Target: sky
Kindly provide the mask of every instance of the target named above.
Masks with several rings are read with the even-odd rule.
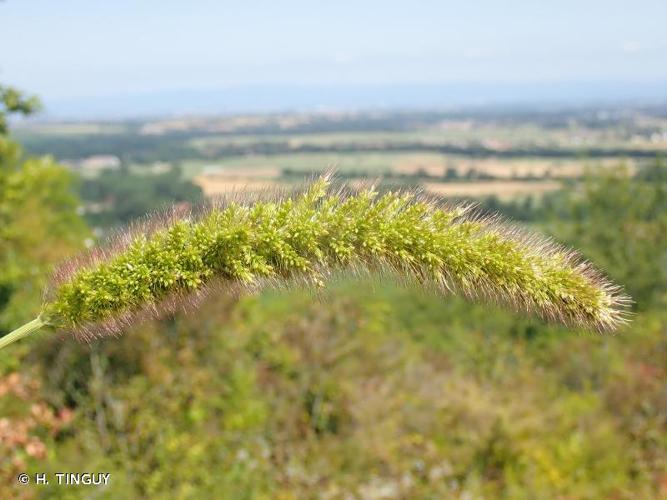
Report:
[[[336,85],[476,82],[480,83],[601,82],[667,82],[666,0],[560,0],[392,1],[337,0],[330,2],[297,1],[121,0],[0,0],[0,80],[41,95],[44,100],[219,88],[230,85],[266,84]]]

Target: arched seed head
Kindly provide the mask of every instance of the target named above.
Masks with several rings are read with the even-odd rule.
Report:
[[[528,235],[495,217],[483,217],[469,206],[448,205],[412,192],[378,193],[373,187],[356,192],[344,187],[333,187],[327,175],[297,193],[281,193],[255,198],[239,196],[212,204],[198,211],[174,212],[150,218],[123,231],[102,246],[65,264],[54,276],[41,315],[51,325],[74,332],[81,339],[122,332],[126,325],[184,307],[195,307],[201,298],[215,290],[241,290],[285,283],[322,284],[333,271],[386,271],[443,292],[457,292],[471,299],[489,300],[551,320],[607,332],[625,321],[628,298],[580,256],[545,239]]]

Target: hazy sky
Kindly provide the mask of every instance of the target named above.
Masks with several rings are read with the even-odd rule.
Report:
[[[9,82],[48,98],[140,92],[185,88],[196,89],[239,83],[355,83],[580,81],[602,80],[667,81],[667,0],[557,0],[396,1],[384,0],[289,1],[127,0],[0,0],[0,81]]]

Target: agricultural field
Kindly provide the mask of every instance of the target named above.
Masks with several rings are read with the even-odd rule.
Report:
[[[587,172],[623,165],[633,172],[667,152],[667,120],[663,109],[577,109],[561,111],[499,111],[443,113],[327,113],[170,118],[161,120],[102,123],[20,123],[14,135],[33,153],[51,153],[85,178],[94,179],[107,170],[120,170],[126,175],[152,177],[176,168],[184,181],[197,186],[209,197],[240,190],[257,190],[293,184],[324,170],[335,169],[343,179],[377,179],[395,186],[419,187],[441,196],[478,198],[495,197],[506,200],[541,196],[579,179]]]

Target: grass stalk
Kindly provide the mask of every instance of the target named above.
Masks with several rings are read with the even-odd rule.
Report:
[[[48,324],[42,320],[40,316],[16,329],[1,338],[0,339],[0,349],[1,349],[39,330]]]

